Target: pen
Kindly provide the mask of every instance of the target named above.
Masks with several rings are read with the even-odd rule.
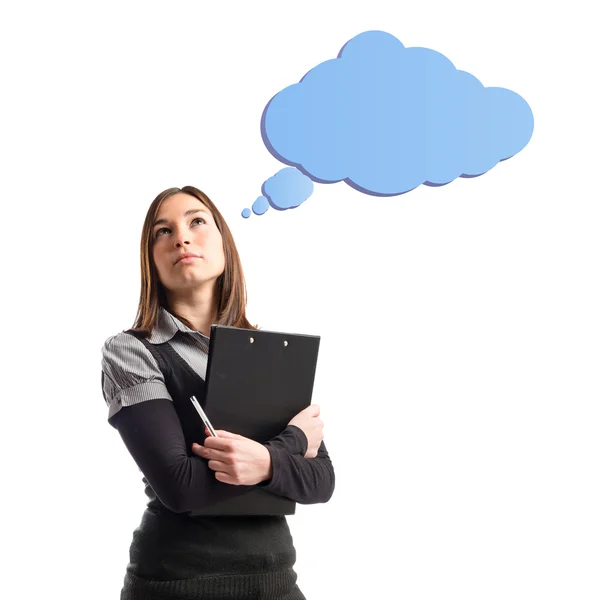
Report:
[[[190,400],[191,400],[196,409],[205,425],[209,429],[211,436],[218,437],[213,427],[208,418],[201,407],[195,396],[191,396]]]

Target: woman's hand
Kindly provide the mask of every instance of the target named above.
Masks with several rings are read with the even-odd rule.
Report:
[[[208,435],[203,445],[195,443],[191,446],[193,453],[208,460],[208,467],[215,471],[215,478],[219,481],[233,485],[255,485],[272,477],[271,457],[267,448],[255,441],[237,434],[217,429],[217,437]],[[207,428],[205,433],[209,433]]]
[[[297,426],[304,432],[308,440],[308,447],[304,456],[307,458],[315,458],[319,448],[323,439],[323,422],[319,417],[320,413],[320,409],[319,405],[311,405],[296,415],[288,424]]]

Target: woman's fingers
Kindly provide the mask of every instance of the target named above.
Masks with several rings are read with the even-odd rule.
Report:
[[[239,439],[245,439],[244,436],[224,430],[214,430],[218,437],[224,438]],[[208,433],[209,432],[208,428],[206,428],[206,432]]]
[[[227,459],[228,453],[222,450],[211,448],[197,444],[193,444],[192,451],[199,456],[208,459],[214,459],[224,461]]]
[[[208,463],[208,467],[213,470],[216,471],[223,472],[227,472],[227,466],[224,462],[216,460],[209,460]]]

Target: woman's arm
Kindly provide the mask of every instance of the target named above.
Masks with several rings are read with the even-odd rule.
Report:
[[[180,513],[201,509],[214,503],[244,494],[255,486],[233,486],[216,480],[214,471],[209,468],[206,460],[195,455],[189,456],[180,422],[172,401],[165,399],[155,399],[124,407],[111,419],[111,423],[118,431],[132,457],[161,502],[172,511]]]
[[[118,431],[132,457],[161,502],[174,512],[186,512],[200,509],[217,502],[241,495],[256,486],[246,485],[230,485],[217,480],[214,471],[208,467],[208,461],[194,454],[188,455],[179,419],[172,402],[166,399],[156,399],[123,408],[111,419],[111,423]],[[323,466],[305,464],[307,460],[313,461],[322,458],[331,465],[326,451],[315,459],[303,459],[306,448],[306,437],[301,430],[289,425],[283,432],[265,444],[271,456],[274,485],[258,484],[275,494],[286,496],[300,494],[300,502],[308,503],[327,501],[319,499],[324,490],[315,489],[313,479],[320,476]],[[302,460],[294,461],[294,457]]]

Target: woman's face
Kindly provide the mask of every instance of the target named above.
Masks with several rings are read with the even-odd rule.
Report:
[[[154,243],[152,253],[155,266],[161,282],[166,289],[172,292],[181,292],[207,284],[214,285],[214,281],[223,273],[225,265],[222,237],[209,210],[199,199],[184,193],[177,193],[163,201],[156,218],[152,231]],[[178,260],[184,253],[196,254],[198,258]]]

